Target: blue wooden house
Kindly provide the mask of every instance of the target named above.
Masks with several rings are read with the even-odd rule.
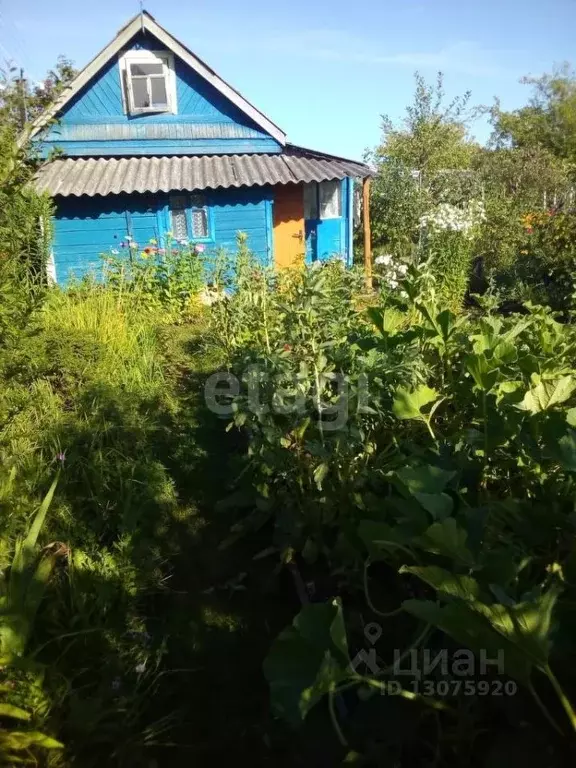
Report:
[[[304,255],[310,262],[337,254],[351,262],[355,178],[367,178],[371,171],[361,163],[291,145],[282,130],[144,11],[122,28],[114,39],[82,70],[58,100],[32,126],[31,137],[46,160],[37,175],[37,188],[52,195],[55,203],[53,250],[49,270],[58,283],[101,269],[101,256],[129,236],[142,245],[154,238],[161,243],[166,232],[205,245],[206,250],[222,247],[234,249],[237,232],[246,232],[250,248],[264,264],[287,266]]]

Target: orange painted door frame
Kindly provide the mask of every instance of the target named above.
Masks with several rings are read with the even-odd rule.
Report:
[[[305,240],[303,188],[301,184],[276,185],[274,192],[273,219],[273,249],[275,266],[279,268],[294,266],[303,261],[306,247]]]

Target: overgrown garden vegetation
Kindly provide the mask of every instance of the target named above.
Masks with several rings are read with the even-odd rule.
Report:
[[[179,242],[103,255],[104,282],[92,279],[60,289],[45,280],[47,229],[37,224],[51,204],[30,190],[34,161],[15,145],[14,104],[5,96],[0,157],[0,379],[0,764],[156,766],[225,764],[307,766],[348,765],[494,768],[514,763],[554,767],[573,764],[576,727],[576,572],[574,484],[576,469],[575,279],[573,202],[576,87],[569,72],[537,81],[534,102],[513,114],[494,108],[495,147],[481,149],[466,138],[467,97],[444,108],[441,80],[435,89],[420,79],[406,126],[385,125],[385,142],[373,156],[377,169],[373,192],[376,290],[368,294],[358,269],[346,270],[338,259],[277,274],[256,262],[241,234],[236,254],[212,254]]]

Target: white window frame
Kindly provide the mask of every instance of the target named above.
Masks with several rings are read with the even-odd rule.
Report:
[[[174,55],[168,51],[130,50],[123,54],[119,61],[120,67],[123,105],[125,113],[134,115],[156,113],[177,113],[175,68],[174,67]],[[137,63],[154,64],[162,64],[167,98],[167,107],[134,107],[130,66]]]

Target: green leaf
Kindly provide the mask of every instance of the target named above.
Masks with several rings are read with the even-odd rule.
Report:
[[[576,407],[569,409],[566,413],[566,420],[569,425],[573,427],[576,427]]]
[[[33,746],[41,747],[47,749],[62,749],[64,745],[56,740],[40,732],[35,731],[19,732],[11,731],[8,736],[8,745],[10,749],[18,750],[27,749]]]
[[[518,407],[523,410],[525,410],[535,413],[547,410],[566,401],[576,389],[576,379],[571,376],[565,376],[558,379],[541,381],[526,393],[522,402]]]
[[[399,547],[395,545],[406,546],[412,538],[411,534],[404,532],[397,526],[393,527],[385,523],[368,520],[364,520],[360,522],[358,529],[358,536],[364,543],[371,556],[377,556],[381,554],[382,550],[394,552],[398,552]]]
[[[464,362],[466,369],[472,376],[477,387],[481,390],[486,392],[490,391],[496,382],[498,377],[498,369],[494,369],[489,363],[484,354],[478,354],[474,355],[469,355],[465,357]]]
[[[436,522],[429,527],[426,532],[415,541],[416,544],[427,551],[447,557],[470,567],[474,565],[474,557],[466,545],[467,539],[467,532],[458,526],[455,518],[449,517],[440,522]]]
[[[318,490],[322,490],[322,484],[328,473],[329,467],[327,463],[320,463],[315,469],[313,474],[313,478]]]
[[[455,475],[456,471],[449,471],[433,465],[423,465],[421,466],[408,466],[396,472],[396,476],[415,499],[436,519],[443,519],[451,513],[453,508],[453,502],[451,497],[442,492],[446,486]]]
[[[398,420],[415,419],[425,421],[426,417],[421,411],[422,408],[438,399],[438,394],[436,390],[428,387],[426,385],[422,385],[414,390],[410,390],[400,387],[396,391],[392,409],[395,416]]]
[[[516,349],[516,345],[509,341],[504,340],[499,342],[494,348],[494,357],[501,363],[508,365],[515,362],[518,358],[518,350]]]
[[[444,569],[434,566],[403,566],[400,570],[401,574],[407,572],[417,576],[431,586],[438,592],[450,597],[457,597],[465,601],[476,600],[480,597],[480,586],[476,580],[468,576],[452,574]]]
[[[576,472],[576,430],[566,428],[561,437],[556,433],[559,431],[552,426],[549,434],[543,433],[545,447],[562,468],[570,472]]]
[[[28,712],[18,707],[5,703],[0,703],[0,717],[8,717],[20,720],[29,721],[31,718],[31,714]]]
[[[330,603],[308,605],[303,608],[290,626],[283,630],[276,639],[264,663],[264,672],[271,689],[272,706],[277,713],[292,724],[300,724],[309,711],[332,687],[348,676],[349,656],[342,610],[339,600],[335,600]]]
[[[414,492],[412,495],[417,499],[422,506],[427,511],[436,519],[444,519],[452,513],[453,509],[453,500],[449,495],[444,493],[438,494],[430,494]]]
[[[542,667],[547,664],[550,647],[550,631],[553,607],[563,588],[557,583],[552,585],[548,591],[531,601],[527,601],[510,606],[498,604],[487,605],[483,604],[476,604],[475,609],[483,615],[498,632],[523,651],[533,664]]]
[[[434,465],[425,465],[415,466],[409,465],[397,471],[396,475],[409,490],[412,493],[424,493],[433,494],[442,492],[457,473],[453,470],[445,470]]]
[[[494,349],[493,355],[500,363],[509,364],[515,362],[518,356],[517,349],[515,345],[509,341],[503,340],[498,343]]]
[[[380,333],[385,338],[395,333],[403,322],[403,314],[390,308],[368,307],[367,314]]]
[[[430,601],[408,600],[402,604],[403,608],[412,615],[440,629],[455,640],[478,654],[483,653],[490,659],[497,658],[500,651],[506,673],[517,680],[525,684],[529,682],[531,666],[530,662],[514,644],[496,632],[487,620],[472,609],[464,602],[455,600],[443,606]]]

